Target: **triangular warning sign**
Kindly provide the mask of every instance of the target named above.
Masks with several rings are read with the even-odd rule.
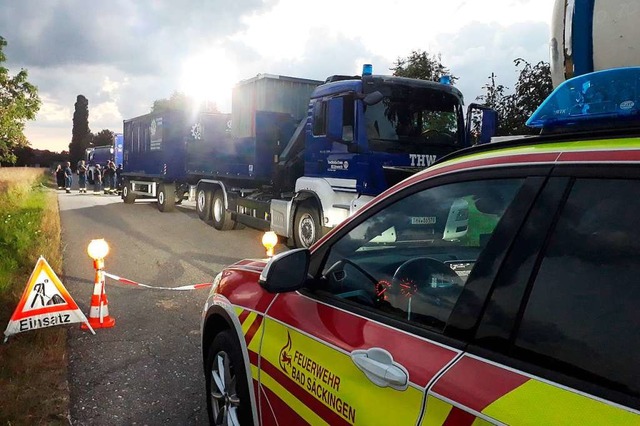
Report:
[[[5,331],[5,341],[13,334],[34,329],[81,322],[87,324],[90,330],[95,334],[86,317],[80,309],[51,267],[44,258],[40,257],[30,277],[26,287]]]

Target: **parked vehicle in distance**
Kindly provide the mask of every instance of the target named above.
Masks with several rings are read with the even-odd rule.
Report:
[[[244,225],[278,234],[292,246],[309,247],[323,235],[377,195],[411,173],[424,168],[443,156],[469,144],[469,130],[465,126],[462,94],[450,84],[398,77],[373,75],[370,66],[365,66],[362,76],[331,76],[325,82],[284,76],[262,75],[240,82],[233,91],[231,114],[191,113],[187,111],[167,111],[148,114],[124,121],[124,179],[123,200],[132,204],[138,197],[156,198],[160,211],[170,211],[187,196],[195,199],[198,216],[220,230],[229,230]],[[472,103],[470,109],[483,111],[482,136],[488,141],[495,130],[496,112]]]
[[[543,130],[540,136],[481,145],[459,151],[387,190],[308,249],[290,250],[268,260],[243,260],[219,273],[202,312],[202,354],[210,422],[218,424],[470,424],[477,421],[493,424],[640,424],[640,363],[636,362],[640,344],[638,305],[640,301],[640,228],[636,223],[640,205],[640,85],[640,68],[603,71],[574,78],[560,85],[527,122]]]
[[[106,164],[108,160],[114,161],[116,165],[123,164],[123,135],[120,133],[114,133],[113,143],[110,145],[100,146],[88,148],[85,151],[85,161],[92,173],[96,164],[100,164],[102,166]]]

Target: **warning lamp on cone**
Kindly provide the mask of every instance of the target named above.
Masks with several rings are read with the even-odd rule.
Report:
[[[88,255],[92,258],[95,271],[94,290],[91,300],[89,319],[89,325],[94,328],[108,328],[115,326],[115,319],[109,315],[108,304],[105,289],[105,284],[104,259],[109,252],[109,246],[104,239],[94,239],[89,244],[87,250]],[[83,324],[80,328],[86,328],[87,324]]]
[[[277,244],[278,242],[278,238],[274,231],[268,231],[263,235],[262,239],[262,243],[265,248],[266,248],[266,255],[271,258],[274,254],[274,248]]]
[[[109,246],[107,242],[103,239],[93,239],[89,244],[87,250],[88,255],[94,260],[94,265],[95,269],[104,269],[104,258],[108,255],[109,251]]]

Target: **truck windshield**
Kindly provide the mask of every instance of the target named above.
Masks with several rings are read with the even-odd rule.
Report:
[[[427,88],[385,87],[378,89],[385,95],[382,101],[374,105],[365,106],[365,118],[369,147],[372,151],[385,152],[428,152],[429,148],[435,145],[453,147],[459,144],[463,135],[461,118],[462,110],[460,100],[452,94]]]

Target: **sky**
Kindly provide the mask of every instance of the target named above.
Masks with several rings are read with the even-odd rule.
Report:
[[[27,122],[25,133],[34,148],[61,151],[69,148],[75,99],[82,93],[89,101],[89,127],[94,134],[104,129],[122,133],[122,120],[149,113],[154,100],[168,98],[175,90],[215,102],[221,111],[230,113],[231,89],[236,82],[264,73],[322,80],[333,74],[360,74],[364,63],[373,63],[374,74],[391,74],[390,69],[398,58],[407,58],[415,49],[441,56],[442,62],[459,79],[456,83],[468,104],[475,101],[493,71],[498,82],[513,90],[518,74],[512,60],[520,57],[533,64],[549,60],[550,23],[554,0],[494,0],[481,2],[476,0],[387,0],[383,2],[356,0],[190,0],[181,2],[165,0],[120,0],[98,1],[74,0],[0,0],[0,35],[7,40],[5,65],[13,76],[22,68],[28,71],[30,83],[37,85],[42,104],[35,121]]]

